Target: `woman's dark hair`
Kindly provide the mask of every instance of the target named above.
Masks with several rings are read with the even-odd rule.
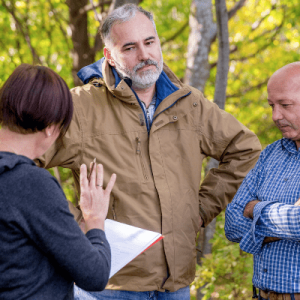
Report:
[[[27,64],[22,64],[16,68],[4,84],[0,91],[0,122],[2,126],[7,128],[12,131],[26,134],[41,131],[51,125],[56,124],[60,125],[61,135],[64,135],[70,124],[73,113],[73,104],[70,92],[68,87],[64,80],[56,73],[48,67],[40,66],[35,66]]]

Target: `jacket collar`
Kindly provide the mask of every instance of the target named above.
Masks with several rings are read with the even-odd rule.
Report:
[[[113,94],[120,96],[118,91],[121,89],[122,91],[122,96],[133,95],[128,91],[124,90],[124,81],[131,90],[131,80],[128,78],[121,79],[115,69],[108,64],[104,57],[103,58],[94,63],[87,66],[81,69],[77,74],[80,79],[86,84],[93,78],[103,78],[107,86]],[[161,74],[156,83],[156,88],[157,96],[156,107],[166,98],[173,93],[178,90],[181,83],[164,63],[164,68]],[[171,82],[174,80],[175,83]]]
[[[90,80],[94,78],[103,78],[102,69],[102,65],[105,59],[103,56],[103,58],[99,60],[94,63],[84,67],[78,71],[77,75],[81,81],[85,84],[89,83]]]

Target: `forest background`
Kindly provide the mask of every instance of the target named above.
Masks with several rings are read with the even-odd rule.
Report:
[[[97,32],[102,19],[113,9],[125,2],[133,2],[154,13],[155,20],[161,41],[164,60],[181,80],[202,90],[206,98],[212,101],[218,101],[215,91],[220,46],[220,18],[218,19],[218,5],[223,5],[222,17],[226,16],[223,26],[228,35],[228,60],[223,82],[227,88],[223,94],[225,110],[232,114],[258,136],[263,148],[281,137],[280,133],[273,124],[271,117],[271,110],[268,105],[266,87],[268,79],[275,70],[291,62],[299,61],[300,49],[300,5],[299,0],[214,0],[144,0],[140,1],[102,0],[65,0],[0,0],[0,87],[16,67],[22,63],[34,63],[48,66],[60,74],[71,88],[82,84],[76,76],[78,69],[101,58],[103,45]],[[224,212],[213,223],[208,234],[205,230],[199,234],[198,245],[199,253],[196,279],[191,286],[191,299],[250,299],[252,291],[252,256],[239,250],[239,246],[226,240],[224,233]],[[49,171],[57,177],[63,188],[67,197],[71,201],[77,197],[70,169],[55,168]],[[208,165],[209,157],[203,168],[203,176]]]

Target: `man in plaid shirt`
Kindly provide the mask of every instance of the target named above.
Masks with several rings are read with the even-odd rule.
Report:
[[[296,299],[300,299],[300,208],[298,200],[300,195],[300,62],[293,62],[276,71],[271,77],[268,83],[268,101],[272,109],[272,118],[276,125],[283,134],[283,138],[266,147],[253,170],[251,170],[243,182],[231,204],[228,205],[226,212],[225,230],[226,236],[231,241],[240,243],[240,249],[254,255],[254,268],[253,283],[255,287],[259,288],[259,299]]]

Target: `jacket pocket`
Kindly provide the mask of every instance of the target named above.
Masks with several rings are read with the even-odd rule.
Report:
[[[138,137],[136,137],[136,155],[140,156],[139,157],[140,164],[142,169],[143,176],[145,180],[148,180],[147,170],[146,167],[145,162],[142,151],[141,143],[141,139]]]

